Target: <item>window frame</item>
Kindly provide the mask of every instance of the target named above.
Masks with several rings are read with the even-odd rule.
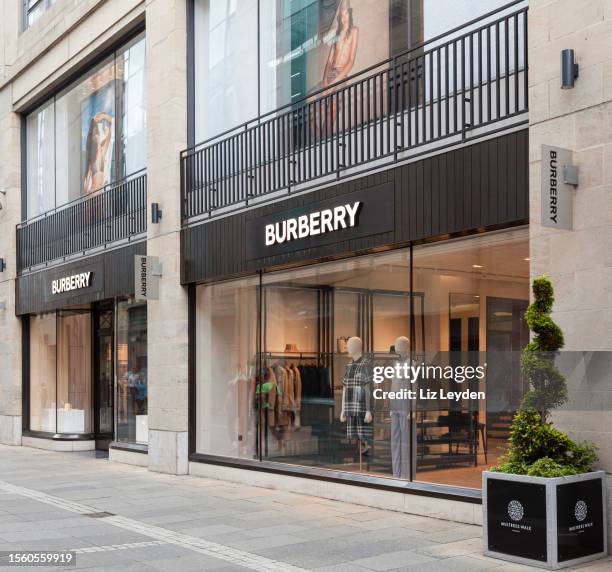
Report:
[[[22,32],[28,29],[31,25],[35,24],[37,20],[34,21],[30,24],[29,20],[30,14],[34,12],[37,8],[42,7],[42,11],[40,15],[41,16],[51,8],[55,4],[55,0],[22,0]]]
[[[20,113],[21,123],[21,223],[33,217],[28,215],[28,179],[27,175],[28,163],[28,143],[27,120],[29,116],[53,101],[54,115],[56,101],[68,92],[97,68],[112,60],[114,67],[119,54],[141,40],[146,41],[146,30],[144,20],[127,34],[102,51],[92,60],[74,70],[68,77],[54,88],[44,93],[29,106]],[[119,137],[122,127],[116,126],[115,139]],[[116,175],[118,168],[116,164],[113,174],[116,180],[120,175]],[[57,204],[52,208],[60,207],[67,203]],[[29,0],[22,0],[24,8]],[[115,105],[117,102],[117,94],[115,94]],[[56,179],[56,174],[54,174],[54,182]]]

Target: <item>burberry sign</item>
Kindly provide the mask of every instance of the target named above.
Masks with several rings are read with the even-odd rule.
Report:
[[[250,215],[246,225],[245,246],[246,258],[250,260],[321,248],[336,242],[347,241],[393,231],[395,222],[394,186],[391,182],[369,188],[344,194],[320,201],[313,201],[311,196],[291,200],[294,204],[299,201],[303,204],[294,208],[280,210],[276,213],[257,216],[257,211]],[[307,255],[309,258],[318,257],[318,253],[311,250]],[[265,213],[267,209],[260,209],[259,212]]]
[[[564,181],[564,171],[572,162],[572,151],[562,148],[543,145],[542,150],[541,189],[541,223],[544,227],[572,230],[572,187]]]
[[[90,287],[92,272],[83,272],[53,280],[51,284],[51,290],[54,295],[70,291],[86,288]]]

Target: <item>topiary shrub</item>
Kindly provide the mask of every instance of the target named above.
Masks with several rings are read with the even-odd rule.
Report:
[[[576,443],[566,434],[555,428],[549,423],[543,422],[539,412],[534,409],[525,409],[520,411],[514,416],[509,439],[509,450],[503,458],[502,463],[496,470],[503,472],[536,476],[552,476],[548,475],[531,474],[535,471],[542,471],[546,468],[550,468],[551,472],[563,472],[563,474],[576,474],[589,472],[596,459],[596,454],[592,445]]]
[[[550,316],[554,301],[553,285],[547,277],[539,277],[533,283],[534,300],[526,312],[527,324],[534,335],[532,341],[524,348],[521,363],[523,373],[530,383],[530,389],[526,394],[511,426],[508,452],[501,460],[501,464],[492,470],[508,473],[548,477],[564,476],[589,472],[597,458],[593,445],[576,443],[566,434],[553,427],[548,421],[550,411],[567,401],[567,391],[564,378],[554,363],[556,353],[564,344],[563,332]]]
[[[539,411],[543,421],[547,420],[550,410],[563,404],[567,399],[567,391],[564,378],[554,363],[556,353],[564,346],[564,339],[563,332],[550,316],[554,302],[554,293],[551,281],[546,277],[540,277],[533,280],[533,289],[534,301],[528,308],[525,315],[528,327],[533,333],[533,340],[524,348],[521,363],[523,375],[529,380],[530,389],[524,397],[521,409],[535,409]]]

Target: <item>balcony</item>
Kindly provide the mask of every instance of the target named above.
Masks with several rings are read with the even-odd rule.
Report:
[[[498,10],[367,69],[339,83],[255,119],[183,151],[181,155],[182,217],[186,225],[338,180],[407,161],[420,155],[433,152],[526,124],[528,107],[527,76],[527,5],[515,2],[512,7]]]
[[[146,213],[147,195],[147,176],[145,170],[141,170],[119,181],[114,182],[94,193],[58,207],[21,223],[17,225],[17,269],[20,274],[37,268],[46,266],[105,249],[112,245],[131,242],[146,235],[147,223]]]

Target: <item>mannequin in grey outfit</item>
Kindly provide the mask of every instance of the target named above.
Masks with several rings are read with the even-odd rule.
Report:
[[[392,469],[394,478],[410,479],[410,445],[409,416],[411,405],[410,399],[396,399],[390,400],[391,418],[391,445]],[[401,336],[396,339],[394,344],[395,350],[399,355],[399,363],[404,363],[409,360],[410,346],[410,341],[406,336]],[[404,389],[411,389],[411,385],[410,380],[393,378],[391,385],[391,391],[398,392]]]

